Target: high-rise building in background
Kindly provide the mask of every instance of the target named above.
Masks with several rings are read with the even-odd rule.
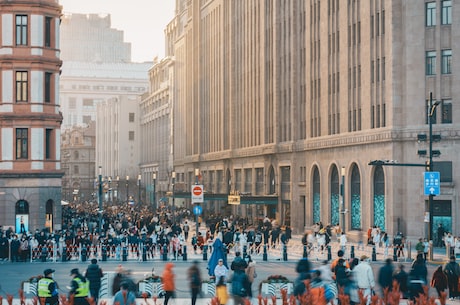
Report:
[[[317,222],[340,226],[352,237],[358,239],[369,227],[376,226],[392,234],[400,230],[411,239],[425,235],[433,239],[438,224],[455,233],[459,232],[456,189],[460,176],[454,169],[459,164],[460,124],[455,121],[460,89],[454,84],[456,73],[453,54],[458,50],[460,11],[453,9],[454,3],[446,0],[426,1],[410,0],[334,1],[193,1],[179,0],[175,18],[166,29],[167,55],[174,58],[171,115],[172,131],[165,129],[171,136],[173,163],[167,170],[170,182],[175,171],[175,187],[184,190],[175,197],[190,198],[190,186],[198,180],[205,190],[204,214],[231,213],[252,222],[260,220],[266,215],[299,232]],[[424,171],[440,171],[440,194],[429,199],[425,192]],[[229,193],[240,194],[240,205],[228,206]],[[146,164],[158,164],[153,154],[141,160]],[[143,142],[141,149],[155,149],[154,145]],[[163,104],[156,102],[154,108],[159,109]]]
[[[0,47],[0,82],[1,86],[0,105],[0,223],[5,228],[12,227],[16,233],[45,228],[49,230],[61,229],[61,179],[63,174],[60,161],[60,127],[62,120],[59,95],[59,77],[61,64],[59,38],[61,8],[57,0],[44,0],[40,1],[0,1],[0,17],[2,21]]]

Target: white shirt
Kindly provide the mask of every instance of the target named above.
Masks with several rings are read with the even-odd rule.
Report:
[[[356,279],[356,284],[357,284],[359,288],[371,288],[375,287],[375,281],[373,271],[371,267],[367,261],[362,261],[352,270],[353,274],[353,278]]]

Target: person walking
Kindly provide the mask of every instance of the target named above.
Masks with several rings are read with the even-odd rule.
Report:
[[[196,305],[196,301],[201,288],[201,275],[200,270],[198,267],[198,261],[194,261],[190,268],[188,270],[188,276],[191,292],[191,305]]]
[[[55,305],[59,304],[59,298],[58,285],[53,278],[55,270],[51,269],[47,269],[43,271],[45,276],[38,281],[37,290],[37,294],[39,298],[40,305]]]
[[[432,276],[430,286],[435,288],[437,292],[439,297],[441,296],[441,292],[444,292],[448,287],[448,280],[446,275],[443,271],[441,266],[439,266],[435,271]]]
[[[87,268],[87,269],[85,273],[85,277],[89,280],[90,284],[89,283],[90,294],[92,298],[93,298],[96,305],[98,304],[99,296],[99,291],[101,287],[101,279],[103,276],[103,272],[102,270],[97,263],[97,259],[92,259],[90,264]]]
[[[248,277],[248,282],[249,280],[247,292],[248,297],[252,298],[252,285],[254,281],[257,276],[256,269],[256,262],[252,260],[252,258],[249,254],[248,259],[248,266],[246,269],[246,274]]]
[[[445,265],[444,270],[445,275],[446,273],[449,291],[449,299],[452,300],[457,297],[458,297],[458,281],[460,273],[460,268],[458,264],[457,265],[455,256],[451,255],[450,257],[450,261]]]
[[[369,257],[365,255],[361,256],[359,264],[352,270],[353,277],[356,281],[358,288],[362,293],[363,297],[367,298],[367,304],[369,305],[371,301],[371,297],[375,286],[375,280],[374,276],[373,271],[368,261]]]
[[[234,302],[233,304],[236,305],[244,305],[245,303],[245,298],[247,297],[248,293],[249,281],[244,269],[234,269],[234,271],[231,283],[232,283],[232,294]]]
[[[165,292],[165,298],[163,303],[164,305],[168,305],[168,302],[171,297],[174,297],[175,289],[175,276],[173,270],[174,264],[170,262],[165,265],[165,268],[162,275],[163,288]]]
[[[228,300],[228,294],[226,282],[224,276],[220,276],[217,281],[216,286],[216,296],[219,301],[219,304],[222,305],[226,305],[226,304]]]
[[[89,288],[89,281],[79,272],[78,268],[71,269],[70,275],[72,278],[70,285],[69,298],[70,300],[73,296],[73,305],[89,305],[88,299],[90,291]]]
[[[385,264],[381,267],[379,271],[378,282],[381,287],[382,291],[382,297],[384,294],[386,288],[389,291],[393,290],[392,289],[392,283],[393,279],[392,278],[394,270],[393,266],[392,259],[388,258],[385,260]]]
[[[119,291],[115,293],[112,304],[127,305],[135,305],[136,303],[136,298],[135,293],[129,290],[129,285],[127,282],[123,282],[120,286],[120,290]]]
[[[415,298],[419,297],[419,295],[424,294],[423,286],[427,284],[427,269],[425,261],[423,258],[423,253],[419,253],[416,258],[412,264],[411,270],[409,273],[409,288],[410,296],[411,300],[415,301]]]

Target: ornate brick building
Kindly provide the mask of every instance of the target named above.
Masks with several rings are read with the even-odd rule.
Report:
[[[59,105],[59,78],[61,63],[59,45],[59,30],[61,7],[57,0],[23,1],[12,1],[0,0],[0,9],[1,30],[0,37],[0,153],[0,222],[3,226],[15,228],[16,232],[46,228],[52,230],[61,228],[61,178],[63,174],[60,165],[60,127],[62,120]]]

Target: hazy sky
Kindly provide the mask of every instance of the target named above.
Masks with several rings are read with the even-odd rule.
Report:
[[[175,4],[175,0],[58,0],[63,7],[63,13],[107,13],[111,14],[112,28],[124,31],[124,41],[131,43],[132,51],[131,49],[132,60],[135,62],[152,61],[157,55],[160,59],[164,57],[164,29],[174,15]]]

